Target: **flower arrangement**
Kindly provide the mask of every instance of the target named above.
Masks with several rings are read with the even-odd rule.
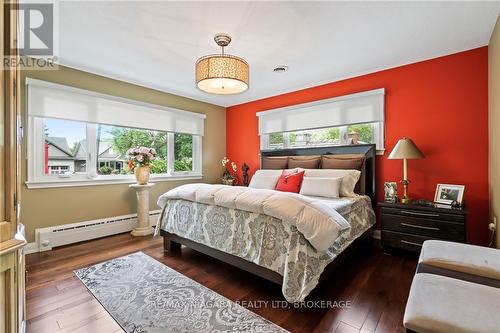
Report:
[[[129,170],[133,170],[137,167],[146,167],[150,166],[150,163],[156,159],[156,152],[154,148],[142,147],[138,147],[136,148],[132,148],[127,151],[128,161],[128,166]]]
[[[237,170],[237,166],[235,162],[230,160],[226,157],[225,156],[222,160],[222,165],[224,169],[222,180],[223,184],[230,185],[234,185],[236,182],[237,177],[236,174]]]

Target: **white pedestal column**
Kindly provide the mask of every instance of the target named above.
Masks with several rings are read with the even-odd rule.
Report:
[[[134,236],[144,236],[152,234],[154,230],[150,225],[149,218],[149,190],[156,184],[152,183],[149,183],[145,185],[132,184],[128,186],[136,191],[137,199],[137,227],[132,230],[131,234]]]

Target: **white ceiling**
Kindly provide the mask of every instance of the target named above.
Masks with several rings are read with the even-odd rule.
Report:
[[[358,75],[487,45],[500,9],[500,2],[155,2],[135,1],[123,2],[60,2],[59,13],[60,34],[59,55],[61,64],[106,76],[224,106],[228,106]],[[213,40],[213,35],[219,32],[229,33],[234,39],[225,52],[246,58],[250,65],[250,89],[243,94],[228,96],[211,95],[197,90],[194,81],[194,63],[200,56],[220,52]],[[289,72],[277,74],[271,70],[282,63],[289,66]]]

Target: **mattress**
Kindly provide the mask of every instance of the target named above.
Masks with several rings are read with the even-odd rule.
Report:
[[[239,257],[276,272],[283,276],[282,292],[286,300],[290,302],[301,302],[315,288],[324,269],[330,263],[357,238],[375,224],[375,215],[372,208],[370,198],[365,195],[352,198],[326,199],[322,198],[327,205],[331,205],[349,222],[350,228],[343,230],[327,250],[321,252],[316,250],[294,226],[272,216],[235,209],[178,199],[171,199],[166,202],[164,216],[161,226],[163,230]]]

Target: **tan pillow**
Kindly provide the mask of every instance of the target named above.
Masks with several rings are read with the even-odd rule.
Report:
[[[365,159],[365,155],[349,154],[341,154],[337,155],[321,155],[321,169],[344,169],[357,170],[362,171],[363,166]]]
[[[290,156],[288,162],[288,168],[292,169],[294,168],[315,169],[319,168],[320,163],[321,159],[321,156]]]
[[[285,156],[281,157],[263,157],[262,160],[262,169],[276,169],[274,170],[283,169],[287,169],[288,160],[288,156]]]

